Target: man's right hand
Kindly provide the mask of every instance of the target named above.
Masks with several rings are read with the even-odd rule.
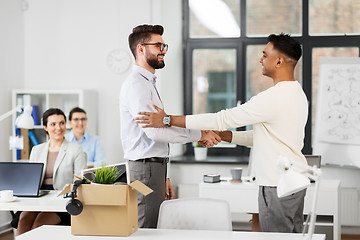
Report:
[[[214,133],[220,136],[222,141],[225,141],[231,143],[232,139],[232,132],[230,131],[215,131],[214,129]]]
[[[205,147],[212,147],[220,142],[221,142],[221,138],[216,134],[212,131],[208,130],[201,130],[201,139],[199,140],[199,144]]]

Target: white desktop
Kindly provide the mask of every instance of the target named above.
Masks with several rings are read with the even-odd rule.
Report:
[[[142,228],[137,231],[128,237],[125,237],[134,240],[208,240],[280,240],[305,240],[305,238],[302,234],[284,233],[271,233],[249,232],[220,231],[198,230],[189,230],[167,229],[146,229]],[[114,240],[125,239],[123,237],[99,236],[77,236],[71,235],[71,226],[49,226],[45,225],[17,237],[16,240],[34,240],[43,239],[46,237],[51,236],[51,240],[74,240],[83,239],[90,240]],[[325,234],[313,234],[313,240],[325,240]]]
[[[283,233],[266,233],[246,232],[224,231],[189,230],[152,229],[139,229],[135,233],[129,236],[129,238],[135,240],[139,239],[148,240],[155,240],[167,239],[176,240],[185,239],[190,240],[194,239],[199,240],[203,239],[206,240],[230,239],[263,240],[303,240],[306,238],[301,234]],[[59,191],[51,191],[50,193],[41,197],[36,197],[32,198],[26,197],[17,197],[14,202],[0,203],[0,211],[40,211],[65,212],[65,207],[66,203],[69,199],[65,199],[61,196],[57,197]],[[75,240],[79,239],[94,240],[102,239],[110,240],[125,239],[122,237],[96,236],[77,236],[71,235],[71,226],[51,226],[45,225],[16,237],[16,240],[33,240],[44,239],[51,236],[51,240]],[[325,234],[315,234],[312,240],[325,240]]]

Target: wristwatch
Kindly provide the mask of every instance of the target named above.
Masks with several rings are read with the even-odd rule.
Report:
[[[171,119],[170,115],[168,115],[163,118],[163,123],[165,126],[166,127],[171,127],[170,123]]]

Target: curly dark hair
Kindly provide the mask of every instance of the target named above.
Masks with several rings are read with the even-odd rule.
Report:
[[[300,43],[291,37],[289,34],[282,33],[278,35],[272,34],[267,37],[268,41],[272,43],[275,49],[284,54],[288,57],[296,61],[298,61],[302,55],[302,51]]]

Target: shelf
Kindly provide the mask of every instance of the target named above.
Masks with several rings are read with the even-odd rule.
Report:
[[[316,218],[315,225],[318,226],[326,226],[333,227],[334,225],[334,221],[333,216],[325,215],[318,215]],[[304,214],[304,222],[305,224],[306,217]]]
[[[97,96],[97,92],[93,90],[73,89],[62,89],[64,90],[50,89],[46,90],[42,89],[37,89],[33,90],[29,89],[16,89],[12,91],[12,104],[14,109],[18,105],[24,105],[23,95],[30,95],[30,104],[33,106],[38,106],[40,122],[43,114],[48,108],[60,108],[65,114],[68,121],[68,115],[71,109],[75,107],[83,108],[87,113],[88,118],[92,120],[88,122],[87,130],[93,134],[97,134],[97,103],[98,105]],[[37,138],[39,143],[43,143],[49,139],[42,125],[36,125],[33,130],[34,133]],[[13,162],[17,161],[17,150],[13,150]],[[32,145],[31,140],[27,147],[31,152]],[[70,131],[70,127],[67,122],[66,129]],[[15,122],[16,114],[13,114],[13,122]],[[13,135],[15,135],[15,129],[13,129]]]
[[[16,160],[16,162],[23,163],[28,163],[30,161],[28,160]]]

